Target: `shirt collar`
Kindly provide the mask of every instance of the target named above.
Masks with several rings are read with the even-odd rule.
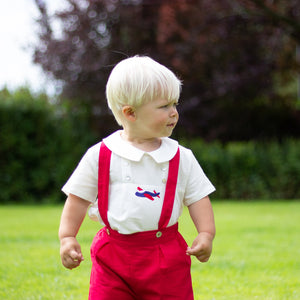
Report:
[[[118,130],[109,136],[103,139],[106,146],[114,153],[126,159],[133,161],[140,161],[145,154],[151,156],[157,163],[161,163],[166,162],[172,159],[175,155],[177,151],[178,147],[178,142],[172,139],[165,137],[161,139],[162,141],[161,146],[157,150],[150,152],[146,152],[135,147],[130,144],[121,138],[121,130]]]

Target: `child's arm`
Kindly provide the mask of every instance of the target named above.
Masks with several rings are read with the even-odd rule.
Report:
[[[59,230],[59,237],[61,245],[60,252],[62,263],[65,267],[71,269],[79,266],[82,260],[83,260],[83,256],[81,252],[81,248],[79,244],[76,239],[76,236],[83,221],[90,203],[87,201],[72,194],[70,194],[67,199],[62,213],[60,225]]]
[[[195,255],[200,262],[206,262],[208,261],[212,251],[212,244],[215,234],[215,225],[213,212],[209,197],[208,196],[194,203],[189,206],[189,212],[192,219],[198,232],[198,235],[194,241],[192,247],[188,247],[187,252],[188,255]]]

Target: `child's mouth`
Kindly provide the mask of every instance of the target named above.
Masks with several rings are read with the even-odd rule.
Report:
[[[169,127],[175,127],[176,123],[172,123],[170,124],[166,125]]]

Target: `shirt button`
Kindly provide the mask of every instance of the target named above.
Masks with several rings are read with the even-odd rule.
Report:
[[[162,232],[160,231],[159,230],[156,234],[156,237],[159,238],[162,236]]]
[[[126,176],[125,180],[126,178],[126,181],[130,181],[131,179],[131,177],[130,176]]]
[[[167,169],[167,167],[165,165],[163,168],[162,166],[162,171],[166,171]]]
[[[164,179],[166,178],[162,179],[162,183],[166,183],[166,179]]]

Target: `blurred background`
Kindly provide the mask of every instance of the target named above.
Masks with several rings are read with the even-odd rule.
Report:
[[[298,0],[121,0],[16,0],[0,3],[1,35],[0,65],[0,203],[58,203],[64,201],[60,188],[68,178],[87,148],[118,128],[106,104],[105,87],[108,76],[114,65],[126,57],[138,54],[150,56],[174,71],[184,83],[179,106],[180,120],[173,137],[192,149],[204,170],[218,190],[211,198],[218,200],[281,200],[300,199],[300,6]]]

